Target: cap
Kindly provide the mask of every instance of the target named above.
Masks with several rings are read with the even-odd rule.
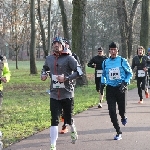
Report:
[[[64,43],[69,45],[69,43],[67,39],[63,39],[63,41]]]
[[[119,44],[117,42],[113,42],[109,45],[109,49],[112,48],[118,48],[119,50]]]
[[[60,37],[55,37],[53,40],[52,44],[56,42],[58,42],[62,44],[62,46],[66,47],[65,46],[65,44],[62,38]]]
[[[98,50],[102,50],[103,52],[103,48],[101,47],[99,47]]]

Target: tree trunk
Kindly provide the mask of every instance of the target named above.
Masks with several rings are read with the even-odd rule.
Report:
[[[41,12],[40,7],[40,0],[36,0],[38,1],[38,10],[37,8],[38,14],[39,20],[38,20],[40,25],[41,33],[42,40],[43,44],[42,43],[44,53],[44,57],[48,56],[48,50],[46,48],[46,41],[44,28],[42,22]]]
[[[140,38],[140,45],[141,45],[146,49],[146,53],[149,46],[149,36],[150,30],[149,32],[150,28],[149,30],[150,18],[150,0],[142,0],[142,8],[141,19],[141,23]]]
[[[69,31],[67,17],[66,10],[64,6],[64,1],[62,0],[58,0],[59,2],[59,6],[61,10],[62,19],[62,23],[64,34],[64,38],[68,40],[69,43]]]
[[[48,47],[47,45],[48,52],[49,54],[51,47],[51,0],[49,0],[48,13]]]
[[[127,42],[128,34],[128,20],[127,15],[126,4],[124,0],[117,0],[117,13],[119,21],[119,27],[121,36],[122,52],[122,56],[126,58],[128,58],[128,46]]]
[[[36,36],[35,21],[35,0],[32,0],[30,4],[30,10],[31,24],[31,35],[30,50],[30,74],[37,74],[37,69],[35,61],[35,55],[36,41]]]
[[[77,86],[87,85],[86,69],[86,55],[85,38],[85,24],[86,8],[87,0],[73,0],[73,7],[72,24],[72,51],[76,53],[79,56],[80,60],[84,75],[83,76],[83,77],[78,80],[77,81]]]
[[[135,0],[132,7],[131,11],[128,17],[128,12],[127,12],[125,0],[117,0],[117,12],[119,23],[120,32],[121,36],[122,52],[122,56],[128,59],[131,55],[133,50],[132,46],[133,44],[133,29],[135,16],[137,8],[138,5],[140,0]]]

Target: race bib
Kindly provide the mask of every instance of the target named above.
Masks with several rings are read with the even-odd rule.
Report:
[[[64,82],[58,82],[57,77],[59,76],[57,75],[52,75],[52,80],[53,88],[65,88]]]
[[[115,67],[117,68],[113,68],[109,69],[109,78],[110,80],[121,79],[120,72],[120,71],[119,67]]]
[[[96,77],[101,77],[103,72],[103,70],[96,70]]]
[[[145,77],[145,71],[143,70],[138,70],[138,77]]]

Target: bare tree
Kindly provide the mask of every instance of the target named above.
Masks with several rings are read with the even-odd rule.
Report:
[[[31,25],[31,35],[30,50],[30,74],[37,74],[37,69],[35,61],[35,55],[36,41],[36,35],[35,20],[35,0],[31,0],[30,7],[30,11]]]
[[[59,6],[61,10],[62,19],[62,23],[64,34],[64,38],[68,39],[69,41],[69,34],[68,23],[67,18],[66,9],[64,5],[64,1],[62,0],[58,0],[59,2]]]
[[[126,1],[124,0],[116,0],[117,2],[117,11],[119,23],[120,32],[121,36],[122,52],[122,56],[126,58],[130,58],[130,57],[132,53],[133,37],[133,29],[135,16],[138,4],[139,4],[140,0],[134,0],[131,11],[130,12],[128,16],[128,14],[126,5]]]
[[[149,45],[149,40],[150,42],[149,38],[150,28],[150,1],[148,0],[142,0],[142,7],[141,20],[141,24],[140,39],[140,45],[141,45],[146,49],[148,49]]]
[[[73,0],[73,7],[72,24],[72,51],[76,53],[79,56],[80,60],[83,70],[84,74],[82,78],[82,81],[80,82],[79,83],[77,79],[77,85],[82,85],[87,84],[86,71],[85,72],[86,62],[86,56],[85,58],[86,54],[85,43],[86,43],[85,36],[85,23],[86,25],[85,21],[86,11],[87,0]]]

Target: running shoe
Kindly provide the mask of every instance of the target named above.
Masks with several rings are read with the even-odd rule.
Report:
[[[51,144],[50,150],[56,150],[56,146],[52,145]]]
[[[62,131],[61,129],[60,134],[64,134],[68,132],[68,130],[67,126],[62,126]]]
[[[149,98],[148,88],[145,92],[146,99],[147,98]]]
[[[141,100],[137,103],[142,104],[143,104],[143,100]]]
[[[75,143],[78,138],[78,135],[76,131],[75,131],[71,133],[71,136],[72,144],[76,144]]]
[[[127,117],[123,119],[121,119],[122,124],[125,126],[127,123]]]
[[[98,108],[102,108],[102,104],[100,102],[98,105]]]
[[[122,134],[117,134],[114,138],[114,140],[121,140],[122,138]]]

